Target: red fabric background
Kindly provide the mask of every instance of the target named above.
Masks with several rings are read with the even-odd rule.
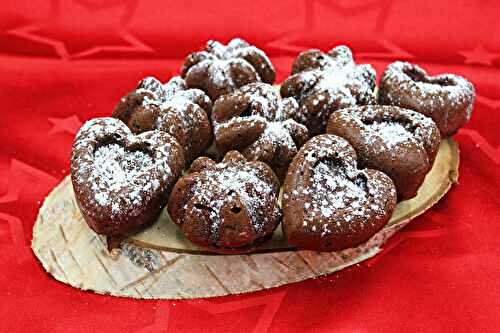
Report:
[[[437,0],[415,3],[404,1],[295,1],[279,2],[258,0],[238,2],[218,0],[199,2],[92,0],[5,0],[0,9],[0,331],[55,332],[102,331],[106,332],[201,331],[358,331],[497,331],[500,323],[500,215],[498,190],[500,186],[500,81],[500,26],[498,19],[500,4],[494,1],[453,1]],[[248,295],[189,301],[140,301],[102,296],[76,290],[47,276],[29,249],[32,227],[42,198],[68,173],[68,162],[73,137],[82,122],[93,117],[108,115],[121,95],[133,88],[137,80],[146,75],[156,75],[164,81],[177,72],[183,57],[211,37],[227,41],[232,36],[243,36],[268,52],[277,68],[280,81],[286,76],[296,52],[311,47],[326,49],[344,42],[352,47],[359,61],[373,63],[380,74],[387,63],[396,59],[409,59],[436,73],[444,71],[456,72],[469,78],[476,85],[478,97],[472,121],[456,135],[461,151],[460,181],[441,202],[392,239],[381,255],[359,265],[325,277]]]

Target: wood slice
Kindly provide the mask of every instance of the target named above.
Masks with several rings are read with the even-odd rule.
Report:
[[[117,296],[148,299],[185,299],[236,294],[266,289],[315,277],[334,272],[372,257],[381,251],[381,246],[394,234],[402,228],[413,218],[423,213],[443,197],[458,178],[459,151],[456,143],[449,138],[443,141],[433,167],[415,198],[399,203],[391,220],[384,228],[365,243],[355,248],[337,252],[325,253],[310,251],[296,251],[285,243],[279,226],[272,240],[256,253],[241,255],[217,255],[198,248],[185,239],[169,218],[166,212],[148,229],[127,237],[121,248],[108,252],[105,237],[96,234],[86,224],[76,204],[70,179],[66,177],[46,198],[41,208],[33,229],[32,249],[46,271],[56,279],[79,289]]]

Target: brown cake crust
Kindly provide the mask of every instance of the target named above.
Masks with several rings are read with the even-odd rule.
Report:
[[[452,74],[443,74],[435,76],[429,76],[425,70],[418,66],[407,62],[398,61],[389,65],[384,72],[380,82],[379,103],[385,105],[393,105],[413,110],[432,118],[439,128],[442,137],[450,136],[457,132],[459,128],[466,124],[470,120],[475,100],[475,90],[473,84],[462,77]]]
[[[230,151],[225,156],[222,162],[217,164],[212,160],[206,157],[201,157],[193,162],[188,174],[180,179],[176,184],[169,199],[168,211],[173,221],[180,226],[186,238],[198,245],[219,253],[242,253],[252,251],[266,240],[270,238],[280,221],[281,213],[278,204],[279,182],[272,170],[265,164],[261,162],[248,162],[238,151]]]
[[[254,46],[239,38],[235,38],[225,45],[213,40],[208,41],[204,50],[191,53],[186,58],[181,70],[183,76],[189,88],[198,88],[206,92],[213,101],[220,96],[231,92],[240,87],[253,82],[273,83],[275,79],[275,72],[272,64],[264,52]]]
[[[307,128],[291,119],[298,109],[298,103],[292,98],[280,99],[278,93],[271,85],[262,83],[252,83],[230,94],[222,96],[215,102],[212,117],[216,146],[219,151],[224,153],[230,150],[238,150],[250,161],[261,161],[269,165],[277,175],[279,179],[283,180],[290,163],[300,147],[309,138]]]
[[[159,214],[162,208],[166,205],[168,196],[175,182],[181,174],[184,163],[182,148],[172,136],[162,131],[149,131],[135,136],[122,121],[114,118],[96,118],[85,123],[77,134],[73,147],[71,161],[71,176],[75,197],[83,217],[89,226],[97,233],[110,236],[121,235],[138,227],[153,221]]]
[[[147,77],[140,81],[137,88],[121,99],[113,111],[113,116],[125,122],[134,134],[141,133],[145,131],[156,130],[165,131],[174,137],[184,148],[186,161],[190,161],[199,156],[211,144],[212,134],[210,119],[212,104],[208,96],[202,91],[198,89],[188,89],[184,80],[178,76],[172,78],[165,84],[152,77]]]
[[[396,204],[396,190],[390,178],[382,172],[370,169],[358,169],[356,151],[345,139],[329,134],[323,134],[312,138],[301,148],[291,164],[285,180],[283,199],[283,231],[289,244],[298,248],[319,251],[337,251],[356,246],[366,241],[377,232],[389,221]]]
[[[327,133],[336,135],[344,138],[353,146],[357,153],[359,167],[370,168],[382,171],[392,179],[396,187],[399,200],[406,200],[416,196],[419,188],[423,182],[427,174],[431,169],[441,141],[439,131],[436,125],[431,119],[413,111],[393,106],[379,106],[371,105],[340,110],[331,115],[327,129]]]
[[[302,52],[293,63],[291,76],[282,83],[280,92],[283,97],[294,97],[299,103],[300,107],[295,116],[295,120],[307,126],[312,137],[325,131],[329,115],[339,109],[360,105],[364,105],[374,103],[375,71],[370,65],[356,65],[350,49],[346,46],[338,46],[325,53],[315,49]]]

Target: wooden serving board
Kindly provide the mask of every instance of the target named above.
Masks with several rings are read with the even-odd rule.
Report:
[[[423,213],[441,199],[458,179],[459,151],[458,146],[450,137],[442,141],[435,163],[415,198],[399,203],[389,223],[368,241],[358,247],[337,252],[325,253],[294,250],[285,243],[279,226],[274,237],[255,253],[242,255],[222,255],[210,253],[190,243],[170,220],[165,210],[157,221],[147,229],[127,237],[121,248],[108,252],[105,237],[97,235],[86,224],[76,204],[70,178],[66,177],[46,198],[41,208],[33,230],[32,249],[48,273],[58,280],[80,289],[118,296],[148,299],[183,299],[220,296],[261,290],[316,277],[336,271],[357,263],[376,255],[387,240],[415,217]]]

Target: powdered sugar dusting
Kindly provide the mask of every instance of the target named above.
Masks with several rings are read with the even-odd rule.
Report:
[[[412,141],[413,137],[411,133],[402,125],[398,123],[384,122],[376,122],[368,126],[371,132],[381,138],[386,145],[390,148],[396,145],[406,143],[404,142]]]
[[[96,193],[95,198],[96,202],[103,207],[111,204],[112,214],[118,214],[120,210],[119,200],[112,202],[111,193],[128,192],[128,199],[132,205],[139,205],[143,199],[142,192],[155,191],[158,189],[160,184],[157,180],[151,181],[143,176],[144,170],[149,169],[153,166],[153,160],[149,155],[141,151],[136,151],[126,152],[124,148],[117,144],[110,144],[99,148],[95,151],[91,177],[95,180],[91,185],[92,190]]]
[[[143,106],[149,104],[155,104],[161,107],[161,108],[165,113],[167,110],[179,112],[185,111],[188,106],[196,104],[195,101],[200,100],[206,104],[211,104],[209,97],[202,91],[198,89],[188,89],[185,84],[184,80],[178,76],[174,76],[166,84],[162,84],[160,81],[153,77],[144,78],[136,92],[146,91],[154,95],[154,99],[148,98],[143,99]]]
[[[309,128],[311,131],[319,133],[324,128],[332,111],[353,106],[367,104],[372,102],[375,78],[375,71],[370,65],[356,65],[348,48],[344,46],[340,46],[331,50],[328,55],[324,55],[318,68],[297,73],[285,81],[284,85],[290,84],[297,85],[298,95],[293,97],[297,98],[301,107],[295,118],[298,121],[309,126],[310,124],[319,122],[321,128]]]
[[[463,103],[467,100],[468,104],[473,93],[473,86],[466,80],[459,76],[451,74],[443,74],[435,76],[428,76],[425,70],[416,65],[405,62],[398,61],[389,65],[383,75],[382,81],[388,84],[395,84],[399,89],[407,92],[415,98],[415,103],[428,103],[432,106],[437,107],[444,103],[453,105],[457,105]],[[388,90],[388,97],[396,101],[404,97],[400,94],[393,94]]]
[[[210,213],[211,223],[211,233],[212,237],[216,238],[218,234],[219,228],[224,218],[222,212],[222,208],[228,205],[234,205],[236,199],[239,199],[247,213],[257,234],[264,232],[264,226],[270,222],[276,220],[279,215],[279,211],[277,207],[277,194],[272,185],[263,180],[258,174],[257,170],[247,165],[237,164],[220,163],[216,165],[216,170],[211,170],[203,171],[197,179],[192,189],[193,196],[192,198],[196,203],[193,209],[208,209]],[[270,207],[274,207],[274,211],[269,215],[268,214]]]
[[[353,174],[349,175],[350,170],[340,167],[336,167],[324,161],[320,161],[315,167],[312,179],[313,187],[312,191],[313,195],[313,207],[316,206],[323,216],[328,218],[333,215],[333,211],[344,209],[349,206],[360,204],[365,204],[367,197],[363,184],[364,180],[360,177],[356,182],[351,179]]]
[[[231,94],[219,98],[214,107],[214,115],[213,120],[216,142],[222,150],[236,149],[242,152],[244,156],[252,160],[260,160],[270,164],[279,177],[283,177],[289,163],[308,136],[307,128],[292,119],[298,107],[297,103],[293,98],[281,99],[271,85],[260,83],[252,83]],[[234,142],[230,142],[228,147],[221,147],[220,143],[227,135],[235,138]],[[255,134],[255,140],[251,141],[244,137],[250,132]]]
[[[96,118],[84,124],[77,135],[73,148],[71,167],[73,181],[76,185],[75,192],[87,193],[88,202],[83,203],[83,208],[96,206],[109,213],[111,217],[136,216],[157,191],[162,191],[168,187],[178,175],[170,168],[170,163],[182,157],[179,150],[175,150],[173,138],[162,132],[148,132],[135,136],[130,131],[122,122],[114,118]],[[89,211],[90,216],[97,212]],[[180,172],[180,167],[175,172]]]
[[[152,129],[158,129],[167,132],[183,143],[188,159],[194,155],[198,154],[200,147],[194,147],[191,141],[185,139],[192,136],[192,133],[209,122],[209,114],[211,107],[211,102],[208,96],[202,91],[198,89],[187,89],[185,82],[182,78],[177,76],[172,78],[164,85],[158,80],[152,77],[143,78],[140,83],[136,92],[147,92],[142,100],[142,105],[144,106],[152,104],[158,106],[160,110],[153,123]]]
[[[468,81],[462,77],[451,74],[443,74],[435,76],[428,76],[426,71],[420,67],[406,62],[397,61],[389,65],[384,72],[381,81],[380,102],[384,104],[389,104],[403,106],[417,111],[438,121],[438,126],[447,133],[453,130],[448,123],[448,113],[454,113],[465,112],[465,120],[469,120],[472,112],[472,108],[475,98],[475,93],[473,85]],[[443,116],[437,116],[441,113],[445,113]]]
[[[194,74],[198,77],[204,76],[207,78],[206,82],[199,84],[204,87],[214,100],[225,93],[230,92],[248,83],[265,81],[269,80],[269,73],[273,73],[272,77],[274,78],[274,68],[268,58],[263,51],[251,45],[239,38],[235,38],[229,42],[226,46],[217,41],[212,40],[208,41],[205,51],[196,52],[191,54],[187,59],[195,59],[199,58],[199,61],[194,63],[188,62],[188,66],[183,69],[187,78]]]
[[[268,144],[272,145],[276,150],[280,147],[286,147],[294,156],[298,149],[298,148],[293,140],[291,135],[288,129],[287,130],[287,125],[290,125],[293,120],[288,120],[281,122],[267,122],[265,129],[261,136],[253,143],[246,149],[252,150],[258,156],[261,152],[262,147],[264,147]]]
[[[286,193],[286,199],[291,197],[303,202],[304,212],[302,226],[312,232],[320,232],[321,236],[325,236],[340,228],[349,229],[355,220],[364,220],[367,224],[375,217],[385,215],[385,195],[389,194],[395,197],[395,189],[388,190],[389,183],[379,177],[369,177],[365,170],[357,170],[354,150],[344,139],[331,135],[322,135],[314,138],[306,144],[300,154],[304,157],[304,161],[296,172],[309,176],[296,183],[292,193]]]
[[[289,119],[282,122],[268,122],[265,130],[262,136],[262,140],[268,140],[272,142],[276,145],[280,144],[289,148],[290,149],[297,149],[297,148],[286,126],[290,124],[294,121]]]
[[[415,146],[419,146],[425,149],[438,139],[439,141],[439,134],[433,121],[429,118],[417,112],[392,106],[367,105],[365,106],[341,110],[336,112],[333,120],[338,127],[355,125],[356,131],[359,131],[366,145],[378,150],[384,151],[388,150],[397,153],[393,148],[411,145]],[[342,120],[336,124],[335,119]]]
[[[229,63],[226,61],[216,59],[214,60],[206,60],[200,63],[200,67],[208,66],[208,74],[211,79],[213,83],[216,87],[222,88],[229,84],[233,85],[232,81],[227,80],[230,74],[230,70]]]

